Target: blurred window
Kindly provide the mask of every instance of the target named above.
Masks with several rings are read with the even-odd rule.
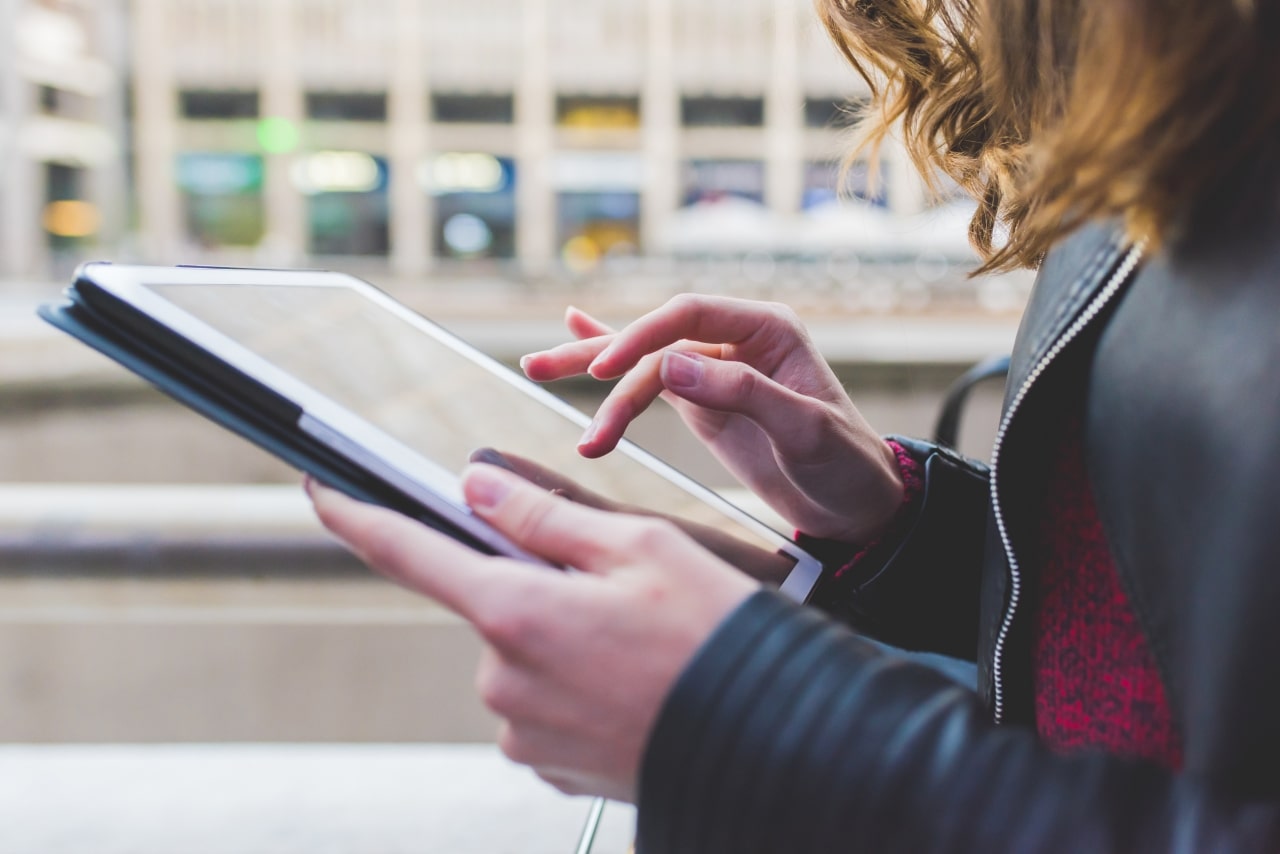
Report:
[[[181,115],[188,119],[200,119],[204,120],[254,118],[259,116],[259,95],[258,91],[233,90],[182,90],[179,94]]]
[[[40,86],[38,99],[41,112],[48,114],[56,114],[58,107],[58,99],[59,93],[57,89],[51,86]]]
[[[638,250],[640,197],[638,193],[623,191],[599,191],[595,192],[561,192],[557,194],[558,243],[562,262],[571,272],[582,274],[589,273],[612,258],[636,255]]]
[[[887,166],[882,160],[879,169],[879,176],[873,191],[869,165],[862,161],[852,164],[843,174],[844,185],[840,186],[842,163],[827,161],[809,161],[805,165],[804,189],[802,199],[802,209],[808,209],[835,202],[840,196],[858,199],[882,207],[888,206],[885,188],[889,176]]]
[[[308,197],[309,252],[316,255],[386,256],[389,251],[389,230],[388,167],[385,159],[360,152],[313,152],[298,160],[292,173],[295,186]]]
[[[419,182],[435,199],[434,251],[437,257],[457,259],[512,258],[515,254],[516,203],[515,194],[516,173],[514,160],[476,152],[449,152],[436,155],[424,162]]]
[[[48,248],[55,253],[73,251],[83,239],[90,237],[97,228],[97,212],[90,204],[82,200],[86,175],[85,169],[58,163],[45,163],[44,168],[46,206],[41,220],[46,233]]]
[[[37,101],[40,112],[46,115],[77,119],[86,119],[91,116],[92,100],[80,93],[45,85],[39,87]]]
[[[764,163],[757,160],[723,159],[695,159],[686,161],[682,167],[682,203],[687,206],[701,202],[712,202],[728,196],[743,198],[762,203],[764,195]]]
[[[720,127],[725,126],[748,127],[761,127],[764,122],[764,98],[755,97],[684,96],[681,100],[681,123],[687,127]]]
[[[83,188],[84,173],[83,169],[59,163],[48,163],[45,168],[46,178],[46,200],[51,202],[60,200],[79,199]]]
[[[640,126],[640,100],[638,96],[590,96],[562,95],[557,98],[556,107],[557,122],[561,127],[591,129],[634,129]]]
[[[387,97],[385,92],[330,92],[308,92],[305,97],[307,118],[315,120],[336,121],[384,122],[387,117]]]
[[[263,181],[263,162],[260,156],[251,154],[214,152],[210,153],[185,153],[178,156],[176,166],[177,183],[182,194],[184,217],[187,236],[193,243],[207,249],[229,246],[254,246],[261,240],[265,231],[265,213],[262,193]]]
[[[861,99],[835,99],[807,98],[804,105],[804,119],[806,127],[815,128],[844,128],[851,127],[857,123],[857,117],[868,102]]]
[[[434,121],[442,123],[509,124],[514,121],[514,97],[510,94],[469,94],[435,93],[431,99],[431,114]]]

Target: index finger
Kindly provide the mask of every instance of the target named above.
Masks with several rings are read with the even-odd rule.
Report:
[[[520,367],[530,379],[543,382],[584,374],[597,355],[608,346],[613,336],[607,334],[561,344],[546,350],[527,354],[520,359]]]
[[[586,369],[589,374],[598,379],[611,379],[628,371],[646,355],[683,341],[711,345],[738,344],[759,333],[763,327],[778,319],[778,305],[713,295],[681,294],[633,322],[617,333]],[[719,356],[719,350],[706,354]]]

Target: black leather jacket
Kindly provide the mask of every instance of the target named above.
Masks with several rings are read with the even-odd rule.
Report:
[[[859,562],[856,578],[826,585],[816,602],[838,620],[764,592],[754,595],[717,629],[673,687],[651,735],[641,774],[638,836],[643,854],[854,851],[1280,851],[1280,490],[1280,206],[1273,201],[1245,227],[1182,243],[1143,259],[1109,226],[1088,227],[1046,258],[1018,336],[992,469],[919,442],[910,447],[925,463],[926,488],[916,519],[881,559]],[[1089,477],[1117,570],[1157,663],[1183,744],[1185,767],[1180,773],[1094,751],[1063,757],[1040,745],[1033,728],[1028,603],[1036,594],[1019,556],[1034,539],[1045,427],[1060,414],[1054,403],[1072,388],[1084,388],[1084,446]],[[843,624],[900,645],[978,659],[977,696],[924,668],[879,653]]]

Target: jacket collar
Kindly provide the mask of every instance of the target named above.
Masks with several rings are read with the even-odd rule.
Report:
[[[1128,248],[1128,242],[1117,222],[1086,225],[1049,253],[1039,271],[1034,289],[1023,318],[1008,383],[1011,395],[1022,385],[1033,369],[1103,287]]]

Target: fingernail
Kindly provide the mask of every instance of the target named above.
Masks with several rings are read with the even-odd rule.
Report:
[[[469,503],[473,508],[491,510],[497,507],[505,498],[509,491],[509,485],[498,471],[482,466],[468,470],[465,480],[465,492]]]
[[[700,381],[703,371],[703,367],[700,360],[689,354],[677,351],[666,351],[663,355],[661,370],[663,380],[669,386],[685,388],[693,387]]]
[[[519,360],[519,366],[527,375],[528,371],[528,365],[534,354],[523,355]]]
[[[509,471],[515,471],[510,461],[503,455],[499,452],[491,448],[479,448],[472,452],[469,458],[469,462],[476,463],[482,463],[499,467]]]
[[[592,377],[598,377],[599,366],[603,363],[606,362],[612,351],[612,344],[599,353],[588,366],[587,371]]]
[[[579,447],[587,445],[594,441],[599,429],[597,422],[593,420],[588,426],[578,443]]]
[[[307,473],[303,480],[303,484],[304,490],[310,499],[314,501],[325,487],[313,476]]]
[[[323,483],[313,476],[308,475],[304,478],[303,485],[305,494],[312,504],[317,507],[324,505],[332,507],[335,502],[340,502],[347,498],[345,494]]]

